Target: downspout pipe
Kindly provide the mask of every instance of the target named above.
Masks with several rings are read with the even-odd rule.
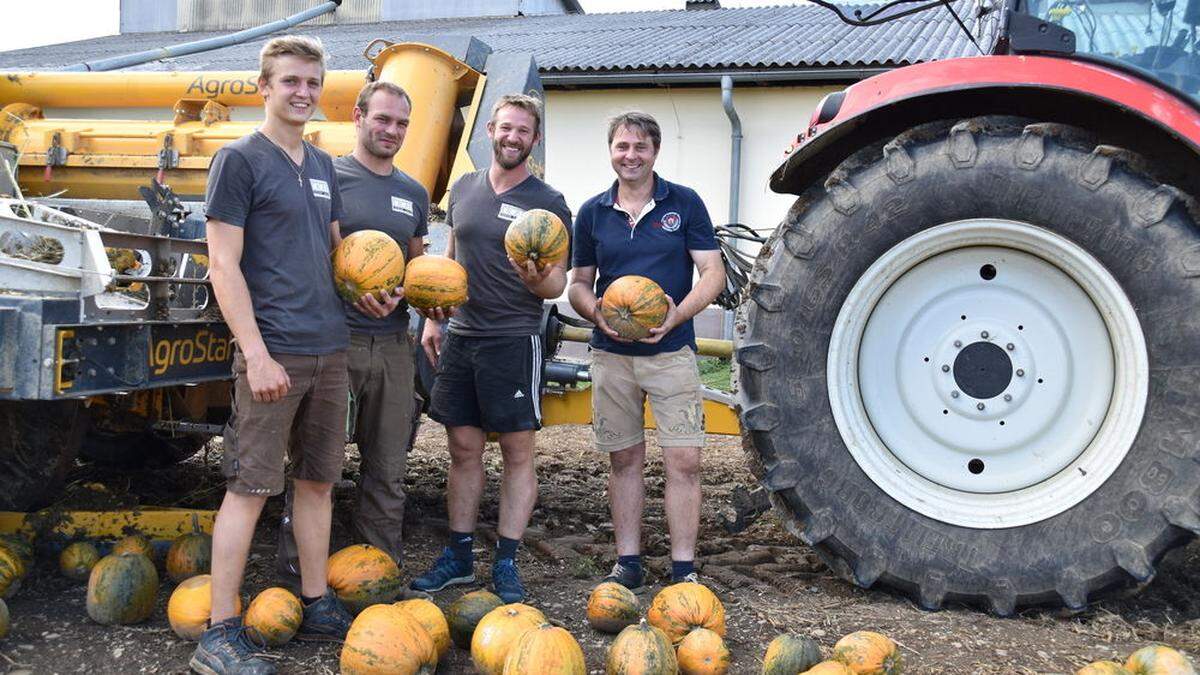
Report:
[[[188,55],[217,49],[249,41],[279,31],[287,29],[333,11],[341,4],[342,0],[327,0],[316,7],[300,12],[280,20],[225,35],[120,56],[73,64],[59,70],[72,72],[101,71],[109,71],[138,65],[152,61]]]
[[[733,103],[733,78],[728,75],[722,75],[721,80],[722,104],[731,125],[730,185],[729,192],[728,223],[733,224],[739,223],[741,147],[743,137],[740,119]],[[733,338],[733,312],[726,309],[723,324],[723,337],[728,340]]]

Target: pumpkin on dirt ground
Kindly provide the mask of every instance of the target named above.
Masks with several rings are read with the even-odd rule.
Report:
[[[840,661],[825,661],[817,664],[808,670],[803,672],[802,675],[854,675],[855,671]]]
[[[301,624],[303,613],[303,607],[299,599],[288,590],[278,587],[271,587],[260,592],[251,602],[243,618],[243,623],[251,633],[268,646],[276,647],[285,644],[292,639]]]
[[[1171,648],[1160,645],[1149,645],[1132,653],[1125,664],[1125,668],[1136,675],[1194,675],[1196,672],[1193,665],[1185,655]]]
[[[154,547],[152,543],[146,536],[139,534],[134,534],[125,537],[117,541],[111,550],[111,554],[118,555],[124,553],[137,553],[146,556],[153,564],[156,560]]]
[[[689,632],[677,646],[677,659],[680,672],[684,675],[722,675],[728,671],[731,655],[722,637],[713,631],[705,628],[697,628]]]
[[[206,628],[211,615],[211,577],[207,573],[188,578],[177,586],[170,596],[167,607],[167,616],[169,624],[176,635],[185,640],[197,641]],[[236,611],[241,614],[241,599],[239,596],[236,600]]]
[[[872,675],[879,674],[888,675],[901,672],[902,667],[901,658],[896,645],[890,638],[879,633],[868,631],[858,631],[845,636],[836,643],[833,651],[834,659],[846,664],[852,672],[861,675]]]
[[[659,628],[670,638],[673,644],[678,644],[688,632],[695,628],[708,628],[723,637],[726,631],[724,607],[715,594],[701,583],[683,582],[669,586],[658,593],[652,601],[646,618],[650,624]]]
[[[620,632],[610,647],[606,659],[606,675],[673,675],[678,673],[677,657],[669,638],[662,630],[651,625],[643,618],[638,624],[629,626]]]
[[[425,627],[434,641],[440,660],[448,652],[451,642],[449,625],[443,612],[432,601],[421,598],[416,598],[395,603],[396,607],[411,614],[415,618]]]
[[[26,568],[18,553],[8,548],[0,547],[0,597],[11,597],[20,588],[20,583],[26,572]]]
[[[422,255],[413,259],[407,268],[404,279],[405,299],[409,305],[419,309],[444,308],[457,307],[467,301],[468,279],[466,269],[456,261],[445,256],[429,255]]]
[[[159,583],[157,572],[152,562],[146,556],[139,553],[122,553],[105,556],[94,566],[89,577],[86,599],[87,613],[92,620],[103,625],[137,623],[148,618],[154,609]]]
[[[539,271],[549,266],[565,262],[569,249],[569,233],[561,220],[555,213],[542,209],[530,209],[512,221],[508,227],[504,239],[504,245],[509,258],[522,267],[532,260]]]
[[[167,553],[165,566],[168,576],[174,581],[178,583],[196,575],[209,574],[211,567],[211,558],[212,540],[210,535],[202,532],[194,532],[181,535],[173,541]]]
[[[1120,664],[1112,661],[1099,661],[1087,665],[1077,671],[1075,675],[1131,675],[1130,671]]]
[[[534,630],[547,621],[541,610],[521,603],[512,603],[497,608],[487,613],[476,626],[471,643],[471,656],[477,670],[484,675],[501,675],[508,654],[526,632]]]
[[[627,275],[614,280],[606,289],[602,298],[601,313],[608,326],[623,338],[634,340],[645,338],[650,335],[650,329],[660,327],[666,318],[669,308],[667,297],[662,288],[654,281],[646,277],[634,275]]]
[[[590,625],[597,630],[608,633],[618,633],[626,627],[638,622],[640,615],[639,603],[635,594],[623,585],[613,582],[602,582],[594,588],[589,598],[587,606],[587,619]]]
[[[399,244],[388,234],[379,230],[364,229],[347,235],[333,252],[332,263],[337,291],[347,302],[354,303],[369,292],[383,301],[382,293],[390,293],[402,284],[405,272],[405,257]]]
[[[401,575],[399,568],[391,556],[379,548],[366,544],[355,544],[342,549],[328,559],[327,582],[350,612],[355,614],[373,604],[390,603],[400,591]]]
[[[14,551],[21,559],[25,564],[27,568],[31,566],[34,560],[34,548],[32,542],[22,535],[14,533],[9,533],[5,534],[0,534],[0,546],[7,547]]]
[[[11,629],[10,617],[7,605],[4,600],[0,599],[0,640],[1,640],[7,637]]]
[[[77,581],[86,581],[90,575],[91,570],[100,559],[99,553],[95,546],[88,542],[74,542],[63,549],[59,558],[59,567],[61,572],[65,577]]]
[[[341,672],[345,675],[389,675],[395,673],[418,675],[432,675],[437,669],[438,656],[433,640],[415,617],[391,604],[377,604],[366,608],[355,618],[346,636],[340,655]]]
[[[473,635],[477,625],[481,619],[491,611],[504,605],[503,601],[493,593],[483,590],[466,593],[451,604],[447,612],[447,619],[453,643],[461,649],[470,649]]]
[[[545,623],[537,628],[526,632],[509,652],[502,670],[503,675],[586,675],[588,671],[582,649],[573,636],[565,629]]]
[[[792,675],[808,670],[822,661],[820,648],[816,641],[807,637],[789,634],[778,635],[768,646],[763,661],[762,675]]]

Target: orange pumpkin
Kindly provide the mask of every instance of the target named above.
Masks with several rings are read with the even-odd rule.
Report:
[[[405,257],[399,244],[387,233],[376,230],[367,229],[357,231],[344,237],[333,253],[332,262],[336,288],[341,296],[350,303],[357,302],[363,295],[372,294],[382,300],[403,282],[405,271]]]
[[[507,229],[504,239],[504,246],[509,257],[520,266],[524,267],[528,261],[533,261],[538,270],[542,270],[548,266],[563,263],[567,258],[569,247],[569,236],[566,228],[558,215],[543,209],[531,209],[514,219]]]
[[[659,592],[653,600],[647,614],[648,622],[664,631],[673,644],[679,643],[688,632],[695,628],[708,628],[723,637],[726,631],[725,622],[725,613],[722,603],[708,588],[698,583],[682,582],[668,587]]]
[[[356,544],[342,549],[328,559],[327,582],[350,612],[356,613],[374,604],[391,602],[399,592],[401,584],[400,570],[393,559],[383,550],[367,544]]]
[[[627,275],[614,280],[604,292],[601,305],[601,313],[608,326],[623,338],[634,340],[645,338],[650,335],[650,329],[660,327],[665,320],[669,307],[666,294],[658,284],[649,278],[633,275]]]
[[[11,628],[9,612],[6,603],[0,598],[0,640],[1,640],[7,637]]]
[[[26,568],[18,553],[9,548],[0,547],[0,597],[10,597],[19,589],[21,580],[25,576]]]
[[[449,626],[451,638],[455,645],[463,649],[470,649],[473,635],[477,625],[481,619],[491,611],[504,605],[503,601],[493,593],[483,590],[479,590],[465,594],[451,604],[447,612],[447,619]]]
[[[181,535],[174,540],[168,550],[165,563],[168,576],[177,583],[197,575],[208,574],[211,568],[211,553],[212,543],[211,536],[202,532],[194,532]]]
[[[587,675],[587,669],[583,652],[579,644],[567,630],[548,624],[543,624],[537,628],[527,631],[509,652],[502,670],[503,675]]]
[[[640,610],[638,600],[635,594],[623,585],[613,582],[603,582],[593,589],[587,605],[587,618],[590,625],[597,630],[608,633],[617,633],[638,621],[640,616]]]
[[[27,568],[31,567],[34,560],[34,548],[32,543],[21,534],[13,533],[7,533],[5,534],[0,534],[0,547],[7,547],[17,554],[25,564]]]
[[[366,608],[356,617],[347,634],[340,656],[341,672],[345,675],[382,675],[396,673],[419,675],[431,675],[436,671],[438,656],[432,639],[424,628],[412,615],[390,604],[377,604]]]
[[[211,614],[211,575],[203,574],[188,578],[177,586],[170,596],[167,607],[168,622],[176,635],[185,640],[198,640],[205,629]],[[241,600],[239,596],[236,600],[236,612],[241,613]]]
[[[98,551],[95,546],[88,542],[75,542],[64,548],[60,555],[59,562],[60,571],[65,577],[77,581],[86,581],[90,575],[91,570],[100,558]]]
[[[404,278],[405,300],[413,307],[423,309],[456,307],[467,302],[468,279],[466,270],[456,261],[445,256],[423,255],[415,258],[408,266]]]
[[[439,607],[428,599],[416,598],[395,603],[396,607],[411,614],[415,618],[426,628],[434,642],[440,660],[448,651],[451,643],[449,626],[445,616]]]
[[[251,602],[244,616],[243,623],[258,640],[269,646],[280,646],[290,641],[299,628],[303,614],[303,607],[299,599],[288,590],[278,587],[271,587],[260,592]]]
[[[155,554],[155,550],[152,543],[146,536],[139,534],[134,534],[125,537],[115,543],[110,554],[119,555],[123,553],[136,553],[144,555],[153,563],[156,559]]]
[[[788,634],[776,636],[768,646],[763,661],[762,675],[792,675],[807,670],[822,661],[819,645],[813,640],[807,637]]]
[[[477,670],[484,675],[501,675],[509,652],[526,632],[533,630],[545,622],[545,616],[537,609],[521,603],[512,603],[492,610],[481,619],[475,629],[471,644],[471,656]]]
[[[722,637],[713,631],[703,628],[697,628],[689,632],[677,646],[677,659],[680,671],[684,675],[722,675],[729,670],[730,653]]]
[[[801,675],[854,675],[855,671],[843,663],[838,661],[825,661],[817,664]]]
[[[888,675],[901,672],[902,666],[900,655],[894,642],[889,638],[879,633],[868,631],[858,631],[845,636],[836,643],[833,651],[834,659],[846,664],[855,674],[870,675],[881,674]]]
[[[631,625],[620,632],[610,647],[606,659],[606,675],[673,675],[678,672],[677,658],[669,638],[662,630],[649,624],[643,619],[636,625]]]
[[[92,620],[103,625],[137,623],[148,618],[154,609],[159,583],[157,572],[151,560],[139,553],[123,553],[107,555],[95,564],[89,577],[86,600],[87,613]]]
[[[1160,645],[1152,645],[1142,648],[1131,654],[1124,667],[1136,675],[1195,675],[1196,671],[1188,658],[1176,650]]]
[[[1075,675],[1131,675],[1130,671],[1118,663],[1110,661],[1099,661],[1087,665],[1077,671]]]

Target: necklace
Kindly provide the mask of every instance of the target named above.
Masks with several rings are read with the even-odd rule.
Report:
[[[288,165],[296,174],[298,185],[303,188],[303,165],[297,165],[287,152],[267,136],[264,133],[263,135],[268,141],[285,159]]]

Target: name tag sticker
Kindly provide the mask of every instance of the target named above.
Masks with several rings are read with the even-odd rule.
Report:
[[[500,219],[508,221],[514,220],[525,212],[525,210],[513,205],[506,203],[502,203],[497,215]]]
[[[397,196],[391,196],[391,202],[392,210],[395,212],[399,212],[409,216],[414,216],[413,202],[411,200],[402,198]]]
[[[331,195],[329,186],[327,182],[323,180],[312,178],[310,178],[310,182],[313,195],[316,197],[326,199],[331,199]]]

